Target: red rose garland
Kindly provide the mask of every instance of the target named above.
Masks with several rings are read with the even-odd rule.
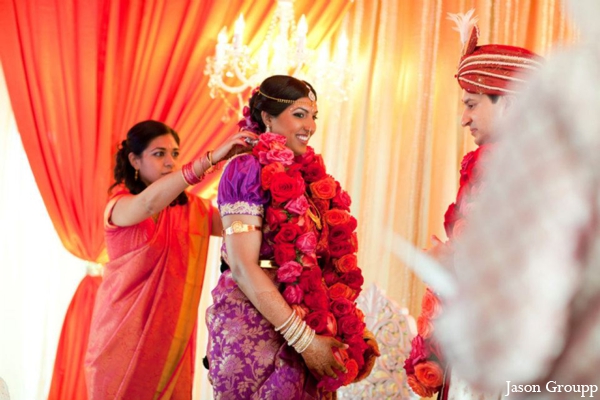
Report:
[[[364,279],[357,264],[356,219],[349,214],[351,199],[336,180],[327,174],[321,155],[316,155],[310,146],[304,155],[294,157],[293,152],[285,146],[286,137],[271,133],[263,133],[252,151],[262,165],[261,176],[262,189],[270,191],[271,202],[266,211],[264,237],[273,249],[275,262],[279,265],[276,276],[283,286],[282,294],[287,301],[317,334],[331,336],[349,345],[348,349],[334,349],[334,356],[347,367],[347,373],[338,372],[338,378],[323,377],[318,385],[329,391],[335,391],[340,387],[352,383],[365,363],[364,352],[368,347],[362,338],[365,329],[364,314],[357,308],[355,300],[359,296]]]
[[[442,305],[440,301],[431,289],[427,288],[422,301],[422,312],[417,321],[418,334],[413,338],[410,355],[405,361],[404,366],[407,376],[409,385],[416,394],[423,397],[430,397],[440,391],[444,382],[444,372],[446,365],[439,344],[433,335],[435,328],[435,320],[442,314]],[[444,227],[450,242],[456,240],[464,229],[466,218],[472,206],[474,198],[481,189],[481,178],[483,174],[483,166],[485,158],[489,153],[491,145],[484,145],[466,154],[461,162],[460,183],[456,201],[449,206],[444,217]]]

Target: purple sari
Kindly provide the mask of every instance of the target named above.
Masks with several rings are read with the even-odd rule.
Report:
[[[316,387],[317,381],[308,370],[302,358],[293,348],[289,347],[281,335],[275,331],[273,325],[262,316],[236,284],[229,270],[222,274],[216,287],[212,292],[213,305],[208,308],[206,318],[209,334],[208,354],[209,364],[209,378],[213,386],[215,399],[323,399],[335,395],[331,393],[324,394]],[[269,201],[268,193],[263,192],[260,183],[261,166],[253,155],[247,154],[233,159],[226,167],[220,182],[218,193],[218,202],[221,216],[237,214],[264,216],[264,209]],[[264,240],[260,258],[267,258],[272,251]],[[275,270],[263,270],[272,279],[275,283]],[[224,244],[222,253],[226,258],[226,249]]]

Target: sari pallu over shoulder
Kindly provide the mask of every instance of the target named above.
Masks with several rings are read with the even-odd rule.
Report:
[[[98,292],[86,360],[86,374],[89,399],[191,399],[195,346],[195,333],[198,307],[204,276],[210,230],[212,208],[202,200],[190,195],[188,205],[168,207],[159,214],[156,224],[150,218],[132,227],[118,228],[106,223],[107,247],[113,247],[113,254],[121,254],[106,265],[103,282]],[[135,250],[120,252],[118,248],[126,245]]]

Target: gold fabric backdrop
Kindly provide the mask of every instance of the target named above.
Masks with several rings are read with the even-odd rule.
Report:
[[[349,101],[329,109],[320,104],[320,127],[313,139],[322,150],[329,169],[349,191],[354,201],[352,211],[359,221],[359,260],[368,284],[374,281],[401,305],[408,307],[412,315],[419,315],[424,285],[390,250],[393,233],[399,234],[421,248],[429,247],[432,233],[444,239],[443,217],[448,205],[454,201],[458,186],[460,162],[464,154],[474,148],[470,134],[459,125],[462,110],[460,89],[454,77],[461,49],[459,34],[453,30],[454,23],[447,19],[447,13],[465,12],[475,7],[481,33],[479,44],[499,43],[526,47],[546,57],[557,45],[576,42],[576,31],[570,28],[562,2],[553,0],[482,0],[478,1],[444,0],[411,1],[407,0],[355,0],[338,32],[346,28],[350,39],[349,59],[354,69],[354,79]]]

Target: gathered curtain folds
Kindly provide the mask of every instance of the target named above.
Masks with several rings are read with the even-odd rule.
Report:
[[[230,0],[225,7],[222,1],[173,0],[98,0],[68,2],[55,0],[0,0],[0,24],[3,34],[0,43],[0,55],[13,110],[24,148],[46,208],[61,241],[67,250],[83,260],[102,263],[106,261],[102,216],[112,178],[113,157],[128,128],[140,120],[157,119],[169,124],[181,135],[181,160],[186,162],[213,148],[236,131],[236,118],[223,122],[223,103],[210,98],[204,71],[206,58],[213,55],[217,36],[223,25],[231,25],[243,11],[246,22],[246,42],[254,52],[266,33],[276,5],[272,0]],[[86,399],[81,373],[95,291],[94,287],[77,291],[63,325],[57,363],[66,356],[77,358],[56,366],[50,397]],[[351,3],[346,0],[316,2],[296,1],[296,14],[305,13],[309,26],[318,27],[309,31],[308,45],[317,45],[334,33]],[[214,185],[219,176],[211,175],[193,191],[205,194]],[[77,321],[81,329],[73,332],[73,321]]]

